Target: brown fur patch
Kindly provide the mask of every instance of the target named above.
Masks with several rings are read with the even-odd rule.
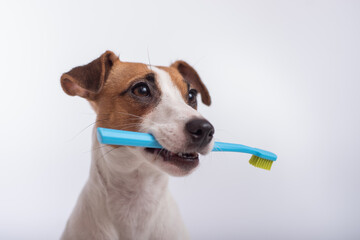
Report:
[[[93,99],[101,90],[115,61],[119,60],[114,53],[110,51],[107,51],[98,58],[87,64],[82,66],[76,67],[61,76],[61,85],[64,91],[68,94],[72,96],[77,95],[89,99]]]
[[[140,79],[144,78],[144,76],[152,72],[147,65],[140,63],[131,63],[116,61],[110,73],[107,81],[102,91],[94,102],[94,104],[98,112],[97,126],[102,127],[132,131],[140,131],[139,126],[142,120],[142,117],[151,111],[156,105],[156,100],[153,102],[143,103],[136,100],[129,94],[120,95],[130,87],[132,83]],[[179,72],[172,68],[159,66],[159,68],[167,72],[171,77],[174,84],[180,91],[185,102],[187,102],[188,86]],[[153,93],[155,98],[161,93]],[[157,84],[156,77],[155,78],[155,84]]]
[[[139,131],[139,125],[144,115],[153,109],[154,103],[152,102],[146,103],[138,101],[131,96],[131,94],[120,94],[128,89],[135,82],[144,78],[144,76],[151,73],[146,64],[136,63],[130,63],[117,61],[114,65],[110,73],[107,81],[103,89],[94,102],[98,111],[97,126],[102,127],[132,131]]]
[[[201,98],[203,103],[209,106],[211,105],[211,98],[209,93],[205,85],[200,78],[200,77],[193,67],[191,67],[188,63],[184,62],[186,61],[178,60],[169,67],[176,69],[190,85],[194,88],[201,94]]]

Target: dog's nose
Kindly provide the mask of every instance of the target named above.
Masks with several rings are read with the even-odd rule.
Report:
[[[202,147],[205,146],[212,140],[214,132],[214,128],[210,122],[204,119],[193,119],[186,123],[185,130],[189,133],[191,137],[192,143],[198,147]]]

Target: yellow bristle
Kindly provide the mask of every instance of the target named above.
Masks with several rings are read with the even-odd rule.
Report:
[[[256,167],[261,168],[266,170],[270,170],[272,165],[273,161],[261,158],[254,155],[252,155],[251,159],[249,161],[250,164]]]

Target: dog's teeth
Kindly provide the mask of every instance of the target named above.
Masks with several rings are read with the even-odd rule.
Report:
[[[196,156],[192,153],[177,153],[178,156],[184,158],[191,158]]]

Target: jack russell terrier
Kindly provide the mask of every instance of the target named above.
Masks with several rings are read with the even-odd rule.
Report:
[[[201,94],[202,102],[210,106],[211,100],[208,91],[195,70],[184,61],[177,61],[169,67],[155,66],[138,63],[122,62],[112,51],[107,51],[98,58],[86,65],[74,68],[61,76],[61,86],[67,95],[83,97],[88,100],[97,115],[95,127],[101,127],[151,133],[164,148],[160,149],[121,146],[103,145],[98,142],[95,131],[93,131],[92,160],[89,178],[80,195],[63,233],[61,239],[134,239],[138,240],[145,239],[189,239],[188,235],[175,202],[168,191],[168,175],[183,176],[190,174],[199,164],[198,153],[207,154],[212,150],[214,129],[210,122],[197,112],[197,92]]]

